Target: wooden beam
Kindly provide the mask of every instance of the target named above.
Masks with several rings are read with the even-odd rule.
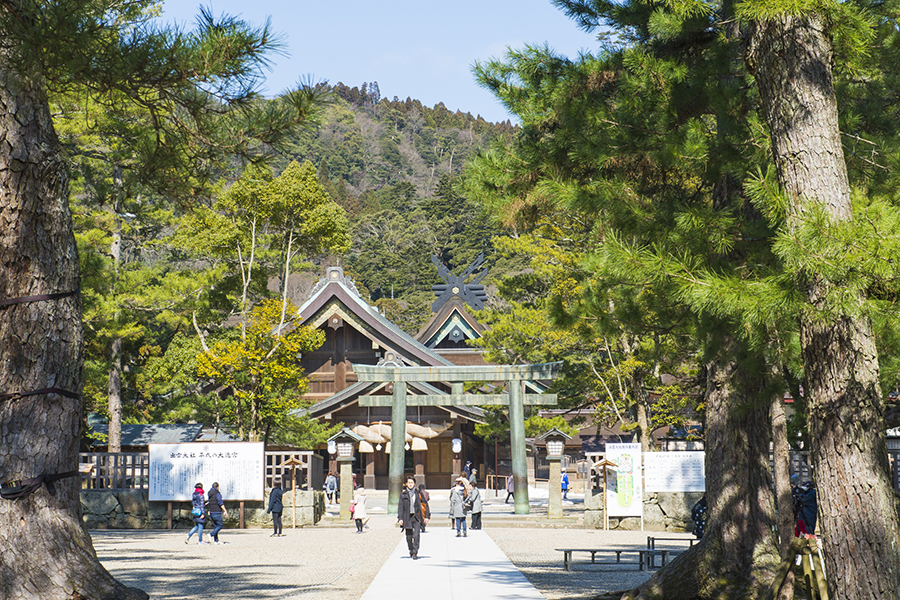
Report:
[[[395,381],[418,382],[455,382],[478,381],[490,382],[503,381],[528,381],[554,379],[562,365],[562,362],[527,365],[468,366],[414,367],[405,367],[353,364],[353,370],[361,381],[369,381],[388,382]]]
[[[406,406],[510,406],[509,394],[443,394],[441,395],[408,395],[406,399]],[[557,394],[523,394],[524,405],[554,406],[557,404]],[[376,407],[389,407],[393,405],[393,396],[359,396],[359,406]]]

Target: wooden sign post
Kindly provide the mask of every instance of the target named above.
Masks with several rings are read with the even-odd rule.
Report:
[[[615,469],[618,465],[604,458],[604,459],[593,465],[593,469],[602,468],[603,478],[603,484],[602,488],[603,500],[604,524],[604,529],[608,531],[608,518],[607,495],[607,468],[611,467]]]
[[[292,506],[292,528],[296,529],[296,483],[295,470],[296,466],[303,466],[303,462],[292,457],[279,465],[283,467],[290,466],[291,468]]]

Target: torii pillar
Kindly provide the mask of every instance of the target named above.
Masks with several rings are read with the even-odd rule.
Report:
[[[523,382],[555,379],[562,362],[531,365],[406,367],[394,364],[372,365],[352,365],[359,381],[392,382],[394,386],[392,397],[366,396],[359,399],[360,406],[386,406],[389,401],[392,408],[391,442],[392,448],[389,464],[389,482],[388,513],[397,512],[403,480],[404,455],[402,451],[406,433],[406,406],[509,406],[512,468],[516,514],[529,514],[529,507],[524,417],[524,405],[556,405],[556,394],[524,394]],[[475,381],[507,383],[507,394],[470,394],[456,393],[429,395],[407,395],[407,382],[451,383],[451,390],[457,384]]]

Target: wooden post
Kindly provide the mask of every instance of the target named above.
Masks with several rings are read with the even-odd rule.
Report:
[[[239,528],[244,530],[245,526],[244,515],[245,503],[242,499],[239,503]]]
[[[604,459],[593,465],[593,469],[602,468],[603,478],[602,494],[603,502],[604,524],[604,529],[608,531],[608,523],[607,490],[607,468],[610,467],[616,468],[617,464],[608,460],[604,456]]]
[[[167,508],[167,526],[170,531],[173,527],[173,504],[169,500]]]
[[[292,496],[292,528],[296,529],[296,481],[295,470],[296,466],[304,464],[302,462],[292,457],[279,465],[283,467],[286,466],[291,466]]]

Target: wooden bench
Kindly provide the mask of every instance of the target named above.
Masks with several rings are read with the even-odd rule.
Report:
[[[657,541],[670,542],[688,542],[691,548],[693,544],[697,540],[693,538],[682,538],[662,537],[658,537],[648,536],[647,541],[647,549],[656,549],[655,545]]]
[[[640,570],[644,570],[645,564],[648,570],[656,568],[655,563],[655,557],[658,556],[662,559],[660,567],[665,566],[668,558],[669,550],[643,549],[638,550],[620,549],[598,549],[576,548],[565,548],[556,550],[564,553],[564,567],[568,572],[573,562],[572,555],[576,552],[583,552],[590,553],[591,557],[591,564],[610,565],[617,565],[636,564],[630,561],[622,562],[622,555],[637,554],[639,559],[637,563]],[[596,555],[599,553],[616,553],[616,562],[596,562]]]

